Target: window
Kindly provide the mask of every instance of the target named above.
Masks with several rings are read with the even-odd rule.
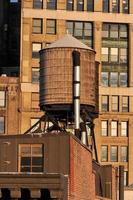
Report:
[[[127,79],[127,72],[121,72],[119,75],[119,86],[122,87],[127,87],[128,80]]]
[[[49,34],[56,34],[56,20],[54,19],[47,19],[46,24],[46,33]]]
[[[102,81],[103,86],[108,86],[104,84],[107,84],[111,87],[127,87],[128,85],[128,38],[128,26],[125,24],[120,24],[110,23],[112,24],[107,23],[103,23],[102,28],[102,47],[101,51],[102,61],[102,77],[106,75],[106,79],[104,81],[102,78]]]
[[[31,108],[39,109],[39,93],[32,93],[31,100]]]
[[[101,80],[102,86],[106,86],[106,88],[109,84],[109,76],[108,72],[102,72],[101,75]]]
[[[127,162],[128,160],[128,150],[127,146],[121,146],[120,149],[120,161],[123,162]]]
[[[72,11],[73,9],[74,4],[74,0],[67,0],[67,10],[68,10]]]
[[[102,49],[102,62],[108,62],[109,58],[109,49],[104,47]]]
[[[119,11],[119,0],[112,0],[112,12],[114,13],[118,13]]]
[[[118,38],[119,34],[118,28],[118,24],[111,24],[110,27],[110,38]]]
[[[109,111],[109,96],[104,96],[106,95],[102,96],[102,111]]]
[[[79,11],[83,11],[84,9],[84,0],[77,0],[77,10]]]
[[[118,122],[116,121],[112,121],[111,124],[111,136],[117,136],[118,132]]]
[[[39,52],[42,48],[42,44],[40,43],[32,43],[32,58],[38,59],[39,57]]]
[[[5,131],[5,118],[4,117],[0,117],[0,134],[3,134]]]
[[[49,9],[56,10],[57,8],[57,0],[47,0],[47,9]]]
[[[67,21],[66,24],[66,31],[67,29],[69,33],[75,37],[80,40],[84,43],[90,47],[92,47],[92,23],[88,22],[83,22],[71,21]]]
[[[120,63],[127,63],[127,49],[125,48],[121,48],[120,51]]]
[[[37,34],[42,34],[42,19],[38,19],[40,18],[36,19],[38,18],[34,19],[33,18],[32,32],[32,33]]]
[[[112,96],[112,111],[116,112],[119,111],[119,97],[117,96]]]
[[[119,28],[119,30],[120,34],[119,32],[120,38],[124,38],[123,39],[125,38],[125,40],[128,36],[128,29],[127,25],[122,24],[124,25],[121,24]]]
[[[128,13],[129,11],[129,0],[122,0],[122,12],[124,13]]]
[[[121,130],[120,135],[124,137],[127,137],[128,135],[128,122],[126,121],[122,121],[121,124]]]
[[[87,0],[87,11],[94,11],[94,0]]]
[[[6,92],[4,91],[0,91],[0,107],[5,107],[6,97]]]
[[[118,85],[118,73],[116,72],[111,72],[110,75],[110,86],[113,87],[117,87]]]
[[[111,48],[111,52],[110,61],[113,62],[118,62],[118,48]]]
[[[19,171],[22,172],[43,172],[43,145],[41,144],[23,144],[19,146]]]
[[[103,23],[102,30],[102,37],[104,38],[108,38],[109,36],[109,28],[110,28],[109,24]]]
[[[110,157],[112,162],[117,162],[118,160],[118,147],[116,146],[111,146],[111,157]]]
[[[33,8],[38,9],[42,9],[43,5],[43,0],[33,0]]]
[[[104,120],[106,121],[101,121],[101,135],[103,136],[107,136],[108,134],[108,121]]]
[[[32,83],[39,83],[39,68],[32,68]]]
[[[127,96],[122,96],[122,112],[129,112],[129,97]]]
[[[101,161],[103,162],[107,162],[108,160],[108,146],[104,145],[102,146],[101,147]]]
[[[109,0],[103,0],[103,12],[109,12]]]

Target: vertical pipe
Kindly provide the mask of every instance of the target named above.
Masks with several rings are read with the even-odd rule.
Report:
[[[78,51],[74,50],[73,53],[73,73],[74,71],[73,78],[73,91],[74,93],[73,92],[74,104],[74,114],[75,130],[75,134],[80,140],[80,53]]]
[[[124,200],[124,166],[119,166],[119,200]]]

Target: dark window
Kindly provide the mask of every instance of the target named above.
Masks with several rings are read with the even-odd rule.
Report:
[[[68,10],[72,11],[74,7],[74,0],[67,0],[67,10]]]
[[[122,12],[124,13],[128,13],[129,11],[129,0],[122,0]]]
[[[103,12],[109,12],[109,0],[103,0]]]
[[[108,146],[104,145],[102,146],[101,147],[101,161],[103,162],[107,162],[108,160]]]
[[[33,8],[38,9],[42,9],[43,7],[43,1],[41,0],[33,0]]]
[[[5,107],[6,101],[6,92],[4,91],[0,91],[0,107]]]
[[[118,13],[119,11],[119,9],[120,5],[119,0],[112,0],[112,12],[114,13]]]
[[[56,10],[57,8],[57,0],[47,0],[47,9],[49,9]]]
[[[54,19],[47,19],[46,24],[46,33],[49,34],[54,34],[52,35],[56,34],[56,20]]]
[[[42,47],[42,43],[32,43],[32,58],[38,59],[39,57],[39,51],[40,51]]]
[[[5,131],[5,118],[4,117],[0,117],[0,134],[3,134]]]
[[[129,97],[127,96],[122,96],[122,112],[129,112]]]
[[[118,85],[118,72],[111,72],[110,75],[110,86],[113,87],[117,87]]]
[[[126,146],[121,146],[120,149],[120,161],[123,162],[127,162],[128,160],[128,147]]]
[[[101,75],[101,80],[102,86],[104,86],[108,87],[109,85],[109,76],[108,72],[102,72]]]
[[[118,147],[116,146],[111,146],[111,161],[113,162],[117,162],[118,160]]]
[[[77,10],[79,11],[83,11],[84,9],[84,0],[77,0]]]
[[[39,68],[32,68],[32,83],[39,83]]]
[[[34,19],[33,18],[32,32],[32,33],[37,34],[42,34],[42,19],[36,19],[38,18]]]
[[[108,121],[106,119],[105,121],[101,121],[101,135],[104,136],[108,136]]]
[[[20,145],[19,150],[19,163],[20,163],[19,167],[19,171],[22,172],[42,172],[43,170],[43,145],[41,144],[22,144],[24,145]]]
[[[103,95],[101,101],[102,99],[102,111],[105,111],[103,112],[109,111],[109,96],[107,96]]]
[[[112,111],[117,112],[119,111],[119,97],[117,96],[112,96]]]
[[[94,0],[87,0],[87,11],[92,11],[93,13],[94,9]]]

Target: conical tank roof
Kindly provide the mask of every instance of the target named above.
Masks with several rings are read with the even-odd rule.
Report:
[[[77,39],[71,35],[70,34],[66,34],[65,36],[56,41],[52,43],[47,47],[46,48],[46,49],[53,48],[59,48],[63,47],[61,48],[67,48],[65,47],[70,48],[77,48],[86,49],[94,51],[94,50],[89,47]]]

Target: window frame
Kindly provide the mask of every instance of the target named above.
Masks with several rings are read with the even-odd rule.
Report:
[[[106,137],[108,136],[108,120],[102,120],[101,123],[101,136]]]
[[[128,162],[128,146],[120,146],[120,162]],[[123,153],[123,151],[124,151],[124,152]]]
[[[43,19],[42,18],[34,18],[32,19],[32,34],[42,34],[43,33]],[[39,25],[36,25],[37,21],[38,21]],[[37,29],[38,29],[38,30]],[[37,30],[37,31],[36,30]]]
[[[43,9],[43,0],[33,0],[33,9]]]
[[[114,112],[119,112],[119,96],[115,95],[113,95],[111,101],[111,110]]]
[[[73,11],[74,9],[74,0],[67,0],[66,3],[66,10],[69,11]]]
[[[102,145],[101,148],[101,162],[108,162],[108,146],[106,145]],[[105,151],[106,152],[103,152],[103,147]],[[105,155],[106,153],[106,157]],[[105,149],[106,149],[107,150],[105,150]],[[104,154],[104,157],[103,155]]]
[[[109,148],[111,148],[110,151],[110,161],[113,162],[118,162],[118,146],[114,145],[113,145]],[[115,154],[116,155],[111,155],[115,153],[113,152],[112,151],[114,147],[116,151]],[[115,159],[112,159],[113,156],[115,156]]]
[[[94,0],[87,0],[87,11],[90,12],[94,12]]]
[[[118,135],[118,121],[114,120],[112,120],[111,123],[111,134],[110,132],[111,136],[112,137],[117,137]]]
[[[0,116],[0,134],[5,134],[5,117],[4,116]],[[1,128],[1,126],[2,126],[2,127]]]
[[[84,11],[84,0],[77,0],[77,11]],[[82,2],[80,3],[80,2]],[[81,5],[80,5],[81,4]]]
[[[6,91],[2,90],[0,90],[0,108],[4,108],[6,105]]]
[[[32,42],[32,59],[39,59],[39,52],[42,48],[42,43],[38,42]],[[38,46],[40,45],[40,48],[35,47],[35,45],[39,45]],[[35,50],[36,48],[37,50],[38,51]]]
[[[34,84],[38,84],[39,82],[39,68],[37,67],[32,67],[31,78],[32,76],[32,83]]]
[[[129,96],[122,96],[122,112],[129,112]],[[125,104],[124,98],[128,99],[126,101],[126,102]]]
[[[46,19],[46,34],[51,35],[56,35],[57,30],[55,29],[57,29],[56,24],[56,19]],[[48,27],[48,22],[51,22],[49,21],[53,22],[53,26],[49,25]],[[48,31],[48,30],[52,30],[53,31]]]
[[[19,144],[18,149],[18,160],[19,158],[18,163],[19,161],[18,166],[18,171],[22,173],[34,173],[43,172],[44,170],[44,145],[39,143],[40,144],[36,144],[32,143],[33,144],[26,143],[28,144]],[[40,165],[36,164],[38,165],[33,164],[33,159],[35,158],[41,158],[41,163]],[[22,158],[29,158],[31,163],[26,165],[27,164],[22,164]],[[37,147],[41,148],[41,153],[37,154],[33,153],[33,151],[34,153],[33,148],[36,148]],[[30,152],[28,153],[24,152],[26,153],[22,153],[22,148],[25,148],[26,150],[26,147],[29,148]],[[28,168],[31,170],[24,171],[23,172],[22,167]],[[41,168],[41,170],[37,171],[35,170],[34,172],[33,168],[35,168],[36,166],[36,170],[38,167],[38,169]]]
[[[102,2],[102,11],[105,13],[109,13],[110,11],[110,9],[109,0],[104,0]],[[104,1],[107,1],[107,5],[106,6],[106,2]]]
[[[109,110],[109,96],[107,95],[102,95],[101,98],[101,108],[102,112],[108,112]]]
[[[47,0],[47,9],[53,10],[57,10],[57,0]],[[52,1],[54,2],[49,2]]]
[[[120,132],[120,136],[123,137],[128,137],[128,121],[121,121]],[[122,126],[122,124],[123,124],[123,125]],[[124,126],[124,124],[125,124],[125,125]]]

